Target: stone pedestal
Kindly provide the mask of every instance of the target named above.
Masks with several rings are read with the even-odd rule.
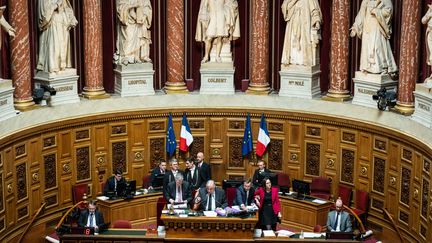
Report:
[[[152,63],[142,63],[140,64],[116,65],[114,70],[115,76],[115,92],[121,95],[121,97],[133,96],[137,96],[154,95],[155,93],[153,85],[153,78],[154,72]]]
[[[78,94],[77,82],[78,78],[77,74],[76,69],[67,69],[56,73],[49,73],[41,71],[38,71],[34,79],[41,84],[48,85],[52,87],[57,91],[55,95],[51,97],[51,105],[58,105],[62,104],[75,103],[80,101]]]
[[[414,92],[415,102],[415,110],[412,116],[412,120],[413,120],[427,127],[432,128],[432,83],[419,83],[421,84],[416,84],[416,88]]]
[[[209,63],[202,64],[200,69],[201,77],[201,81],[200,94],[222,94],[227,95],[235,93],[234,82],[234,72],[235,70],[232,62],[223,63],[223,62],[219,63],[215,62],[207,62]]]
[[[12,81],[10,80],[5,80],[0,78],[0,121],[5,120],[9,118],[14,117],[16,114],[15,110],[14,105],[13,95],[14,89],[12,85]]]
[[[388,74],[383,75],[379,74],[373,74],[357,71],[353,79],[354,83],[354,95],[353,99],[352,104],[360,105],[373,108],[377,108],[377,101],[373,100],[372,95],[376,94],[378,90],[384,87],[389,91],[395,91],[399,81],[392,80]]]
[[[281,79],[280,84],[279,96],[284,96],[291,97],[312,99],[313,98],[319,97],[321,93],[320,88],[320,66],[318,65],[312,67],[297,65],[289,65],[281,68],[280,75]]]

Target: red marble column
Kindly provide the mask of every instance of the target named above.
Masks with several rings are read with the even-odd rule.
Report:
[[[421,13],[421,0],[411,0],[409,1],[403,1],[402,10],[402,26],[400,50],[400,69],[398,89],[398,96],[396,108],[397,111],[402,114],[409,115],[414,112],[414,96],[413,92],[418,78],[420,41]]]
[[[251,78],[247,92],[249,94],[267,95],[269,93],[270,89],[268,81],[269,71],[268,62],[269,64],[269,31],[270,27],[269,20],[269,4],[268,0],[257,0],[251,5],[252,11],[252,18],[251,16],[252,25],[251,56],[252,54],[251,63]],[[247,38],[246,36],[241,38]]]
[[[9,21],[11,25],[16,31],[16,37],[11,38],[10,46],[11,60],[12,80],[15,88],[14,93],[14,104],[16,109],[21,110],[26,110],[34,108],[34,104],[32,96],[31,80],[30,51],[29,33],[28,4],[27,0],[8,0],[9,16]]]
[[[165,84],[165,89],[168,94],[177,93],[186,93],[188,92],[186,87],[184,70],[185,66],[185,51],[184,20],[184,0],[166,0],[167,10],[167,23],[166,27],[167,43],[167,81]]]
[[[330,88],[327,95],[322,99],[333,101],[345,101],[351,99],[351,97],[348,88],[348,69],[349,40],[350,0],[333,0],[332,13],[331,47],[330,60],[331,58],[330,67]]]
[[[102,4],[102,0],[84,0],[83,3],[84,48],[84,70],[85,86],[83,90],[84,97],[91,99],[104,98],[110,97],[106,93],[103,86],[103,71],[102,60],[103,56],[102,49]]]

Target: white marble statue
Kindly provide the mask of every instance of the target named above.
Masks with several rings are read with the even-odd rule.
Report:
[[[426,40],[427,60],[427,64],[430,66],[432,66],[432,4],[429,4],[427,13],[423,17],[421,21],[422,21],[422,23],[427,25],[426,34]],[[428,83],[432,83],[432,73],[431,76],[426,79],[425,82]]]
[[[124,65],[136,63],[152,62],[149,56],[150,52],[151,36],[150,29],[152,22],[152,8],[150,0],[116,0],[117,20],[117,33],[116,52],[114,55],[114,62],[118,64],[124,64]]]
[[[360,70],[367,73],[382,74],[393,73],[397,71],[397,67],[393,56],[390,44],[391,30],[391,20],[393,12],[392,0],[363,0],[361,6],[351,30],[350,37],[358,36],[362,40],[361,44]]]
[[[240,38],[240,29],[238,8],[238,4],[237,0],[201,0],[198,16],[196,33],[195,37],[196,41],[205,43],[205,53],[201,63],[205,63],[210,61],[210,52],[215,41],[216,48],[216,62],[221,62],[221,56],[220,58],[223,42],[227,42]]]
[[[74,15],[74,11],[69,1],[70,0],[38,0],[38,25],[41,32],[39,43],[39,53],[37,66],[37,70],[44,71],[48,73],[56,73],[72,67],[71,59],[70,30],[76,26],[78,22]]]
[[[16,32],[14,28],[6,21],[3,15],[3,13],[6,8],[6,6],[2,6],[1,8],[0,6],[0,24],[1,26],[10,36],[15,37],[15,32]],[[0,34],[0,48],[1,50],[1,45],[2,41],[1,40],[1,31]]]
[[[319,4],[317,0],[284,0],[281,7],[284,19],[287,23],[285,33],[281,62],[282,65],[291,65],[289,64],[297,65],[312,66],[316,65],[319,40],[321,39],[320,30],[322,22],[322,15]]]

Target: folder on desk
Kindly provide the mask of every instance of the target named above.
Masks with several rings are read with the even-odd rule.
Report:
[[[275,237],[276,236],[273,230],[263,230],[263,236],[266,237]]]

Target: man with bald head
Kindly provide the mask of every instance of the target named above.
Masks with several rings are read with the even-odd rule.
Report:
[[[201,176],[203,180],[202,186],[200,187],[204,187],[204,186],[207,181],[212,179],[211,170],[211,168],[209,164],[205,162],[204,161],[204,156],[203,152],[198,152],[196,156],[196,166],[201,174]]]
[[[213,211],[226,208],[228,204],[227,203],[225,194],[224,190],[220,189],[215,186],[215,182],[213,180],[209,180],[206,184],[206,187],[199,190],[199,194],[197,197],[196,201],[200,201],[200,209],[206,211]]]
[[[327,222],[327,229],[328,231],[337,232],[352,232],[352,225],[351,221],[350,216],[347,212],[343,211],[343,203],[340,197],[335,201],[335,206],[336,210],[332,211],[329,212]]]

